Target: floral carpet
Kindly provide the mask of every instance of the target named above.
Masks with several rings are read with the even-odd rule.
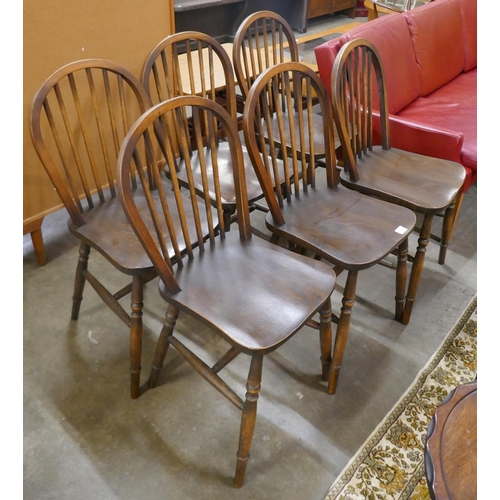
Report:
[[[435,354],[417,376],[415,381],[351,460],[329,490],[325,500],[419,500],[430,499],[425,477],[424,462],[424,447],[428,426],[436,408],[456,386],[473,381],[477,373],[477,297],[475,297]]]

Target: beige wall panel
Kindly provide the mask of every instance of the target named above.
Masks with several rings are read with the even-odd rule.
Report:
[[[173,31],[173,0],[88,0],[84,2],[73,2],[65,0],[24,0],[23,95],[23,146],[24,150],[23,173],[23,218],[25,224],[62,206],[33,148],[29,132],[29,117],[31,102],[35,93],[45,80],[58,68],[73,61],[86,58],[104,58],[123,65],[139,77],[144,61],[156,44]]]

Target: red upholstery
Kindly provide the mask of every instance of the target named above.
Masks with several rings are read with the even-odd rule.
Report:
[[[477,2],[469,0],[460,0],[460,4],[461,12],[465,54],[465,63],[464,70],[469,71],[477,67]]]
[[[410,103],[420,95],[419,75],[412,42],[405,18],[397,14],[385,16],[373,21],[377,26],[367,23],[345,34],[343,42],[357,38],[365,38],[374,44],[379,52],[384,68],[390,65],[399,70],[385,73],[387,91],[390,96],[389,103],[389,113],[395,114]],[[400,74],[404,74],[406,79],[402,85]],[[395,46],[399,50],[394,50]]]
[[[477,177],[477,0],[436,0],[428,4],[402,14],[390,14],[366,23],[336,39],[314,48],[320,76],[330,92],[330,78],[335,59],[341,47],[350,39],[365,38],[372,42],[379,52],[384,69],[388,97],[391,146],[396,148],[459,162],[464,166],[467,175],[462,192],[466,191]]]
[[[431,2],[419,8],[408,11],[405,15],[411,35],[419,73],[421,90],[419,95],[424,96],[441,87],[463,72],[465,55],[462,29],[460,5],[458,1],[443,1],[441,2]]]

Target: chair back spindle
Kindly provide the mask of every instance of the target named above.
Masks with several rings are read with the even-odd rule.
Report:
[[[322,118],[322,131],[325,147],[326,178],[329,187],[334,187],[338,182],[335,168],[333,134],[333,119],[331,115],[330,105],[319,77],[308,66],[295,62],[288,62],[276,66],[267,70],[256,80],[249,93],[244,114],[244,136],[253,163],[275,223],[285,223],[282,209],[285,203],[292,203],[294,197],[298,197],[316,187],[316,178],[314,158],[315,148],[314,135],[318,133],[313,117],[319,110],[312,104],[318,100]],[[292,146],[286,149],[286,143]],[[297,90],[305,89],[304,93]]]
[[[352,40],[349,52],[341,51],[335,61],[331,82],[331,95],[336,97],[332,101],[335,123],[341,137],[343,160],[345,169],[349,172],[351,180],[355,182],[359,180],[356,161],[369,153],[373,147],[373,138],[374,120],[380,120],[380,126],[382,145],[384,151],[390,149],[387,98],[384,75],[377,50],[371,43],[363,39]]]
[[[256,78],[265,70],[283,62],[299,60],[298,48],[295,37],[291,28],[285,19],[271,11],[260,11],[249,16],[243,21],[236,33],[233,45],[233,60],[237,79],[241,94],[245,100],[249,91]]]
[[[116,163],[121,143],[131,125],[151,104],[139,81],[126,69],[109,61],[92,59],[74,62],[56,71],[42,86],[33,99],[30,128],[34,146],[53,184],[70,215],[73,224],[78,227],[84,225],[83,213],[87,209],[93,208],[96,203],[103,204],[107,199],[116,197]],[[133,174],[130,181],[135,182]],[[147,174],[151,180],[151,171]]]
[[[120,199],[135,231],[170,293],[174,294],[179,291],[175,276],[174,264],[181,269],[185,264],[183,259],[192,260],[225,238],[223,218],[223,203],[219,178],[219,164],[217,152],[217,129],[222,128],[228,140],[233,170],[240,237],[244,240],[251,238],[248,204],[242,154],[236,123],[222,107],[213,101],[197,96],[179,96],[154,106],[133,125],[122,146],[118,162]],[[143,173],[139,176],[141,187],[147,198],[148,214],[140,213],[133,191],[127,180],[135,168],[142,172],[145,159],[155,151],[160,151],[160,160],[169,172],[170,187],[159,184],[159,171],[153,171],[158,186],[156,198],[150,188],[147,177]],[[192,117],[191,137],[199,147],[197,156],[192,162],[188,153],[190,147],[190,136],[186,134],[186,117]],[[187,182],[178,180],[176,165],[178,159],[177,151],[186,159],[184,166]],[[187,220],[194,221],[195,231],[190,230]],[[169,257],[173,247],[176,258],[174,262]],[[200,147],[205,136],[208,143],[206,147]],[[185,248],[185,253],[181,255],[180,248]],[[157,125],[163,122],[167,127]]]

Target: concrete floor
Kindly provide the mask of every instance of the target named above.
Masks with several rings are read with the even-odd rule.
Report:
[[[475,185],[467,192],[445,266],[437,264],[438,246],[434,241],[429,244],[422,280],[410,324],[405,326],[393,321],[394,273],[381,265],[360,273],[357,298],[352,317],[351,330],[336,395],[328,396],[320,377],[319,344],[317,333],[307,327],[265,360],[256,427],[244,487],[238,491],[232,487],[241,413],[206,382],[171,348],[157,389],[147,390],[136,400],[130,400],[128,329],[101,301],[91,287],[87,285],[79,321],[70,321],[71,297],[79,244],[66,228],[66,212],[59,211],[46,218],[43,228],[48,264],[39,268],[28,236],[24,236],[24,498],[124,499],[261,499],[322,500],[334,480],[358,448],[404,392],[477,292],[477,194]],[[165,309],[155,281],[146,286],[145,298],[142,383],[146,382]],[[226,345],[194,320],[180,316],[177,329],[195,349],[204,351],[207,362],[215,361]],[[242,396],[250,358],[241,355],[220,373]],[[119,289],[127,280],[95,252],[91,258],[91,269],[113,288]],[[346,275],[340,275],[333,297],[333,309],[338,315]],[[262,213],[252,213],[252,223],[264,232]],[[440,220],[436,220],[434,232],[439,234]],[[412,235],[411,248],[416,246],[416,235]]]

